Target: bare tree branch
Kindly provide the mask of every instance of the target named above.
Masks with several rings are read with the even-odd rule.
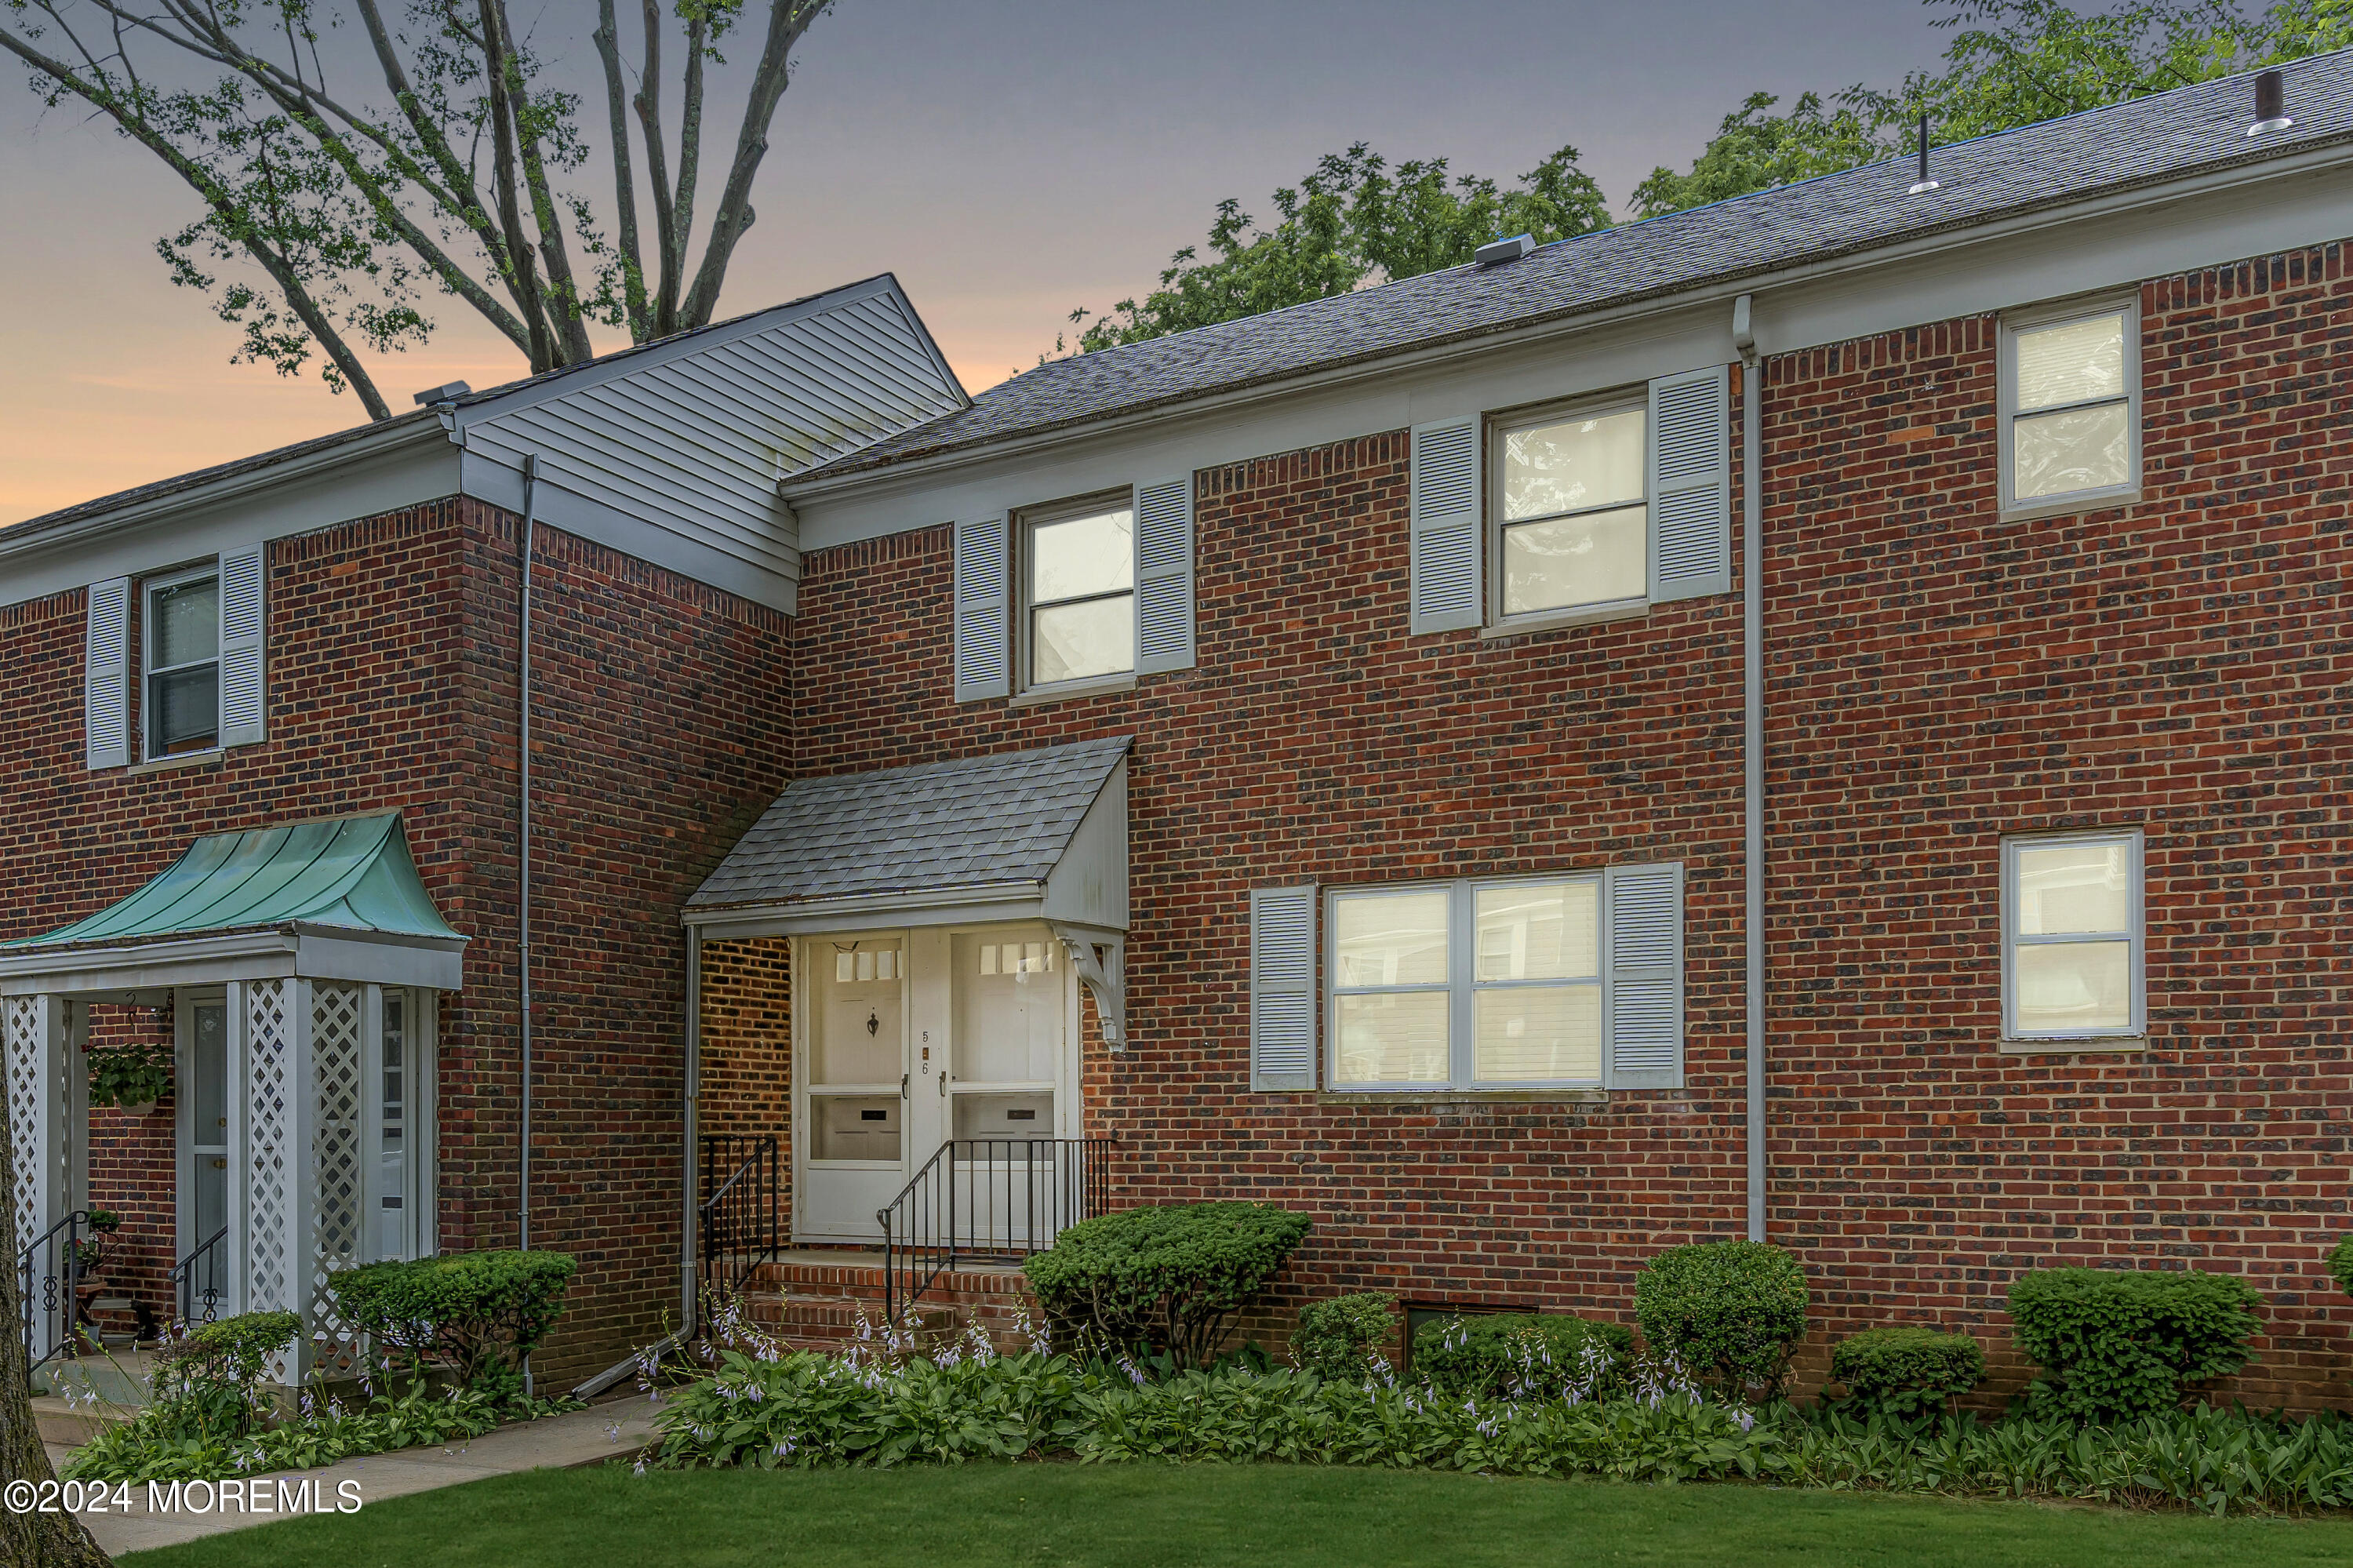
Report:
[[[670,182],[659,105],[661,19],[658,0],[643,0],[641,11],[646,53],[635,104],[645,136],[649,175],[654,205],[659,270],[650,328],[651,335],[661,337],[675,330],[676,302],[682,284],[683,249],[674,220],[675,207]]]
[[[693,327],[709,323],[735,246],[755,218],[749,201],[753,181],[768,147],[767,132],[786,86],[790,50],[829,4],[829,0],[771,0],[769,28],[750,91],[729,176],[707,240],[703,260],[683,307],[681,326]]]
[[[599,0],[599,26],[592,36],[599,55],[607,88],[607,111],[616,193],[617,229],[626,308],[633,340],[643,342],[648,335],[648,301],[638,218],[626,90],[617,38],[615,0]]]

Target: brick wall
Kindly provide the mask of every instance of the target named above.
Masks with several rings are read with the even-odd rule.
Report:
[[[2226,1390],[2257,1401],[2343,1399],[2352,1309],[2317,1266],[2347,1220],[2347,709],[2348,297],[2335,247],[2145,286],[2146,487],[2139,505],[2021,523],[1996,515],[1995,320],[1970,318],[1768,361],[1766,405],[1773,1054],[1771,1234],[1805,1259],[1819,1307],[1801,1367],[1818,1382],[1833,1336],[1877,1321],[1939,1322],[1979,1330],[1996,1355],[1995,1399],[2021,1381],[2000,1301],[2018,1271],[2055,1263],[2216,1267],[2245,1273],[2273,1302],[2262,1365]],[[1477,1302],[1630,1315],[1630,1270],[1661,1245],[1742,1231],[1738,599],[1662,605],[1641,620],[1509,640],[1404,637],[1406,438],[1397,431],[1201,472],[1198,483],[1200,667],[1126,692],[1029,709],[950,702],[949,536],[934,527],[811,555],[797,638],[801,773],[823,774],[1133,732],[1131,1052],[1102,1058],[1089,1114],[1121,1138],[1124,1190],[1140,1200],[1267,1197],[1312,1212],[1318,1226],[1254,1331],[1271,1336],[1304,1295],[1380,1287],[1418,1303]],[[1247,1092],[1247,889],[1255,885],[1565,870],[1672,856],[1689,866],[1689,1088],[1591,1107],[1442,1098],[1380,1105]],[[2003,1055],[1999,1047],[1998,847],[2003,833],[2081,824],[2140,825],[2148,837],[2150,1051],[2122,1055]]]
[[[516,1233],[519,1069],[516,989],[515,645],[517,518],[471,502],[450,500],[277,542],[269,554],[269,740],[210,762],[142,775],[82,767],[80,591],[0,609],[0,684],[11,693],[21,762],[0,796],[0,928],[45,931],[121,897],[164,867],[199,834],[321,816],[401,809],[424,882],[451,926],[470,936],[466,990],[444,1002],[438,1052],[440,1234],[446,1249],[512,1245]],[[678,1318],[683,898],[782,787],[790,760],[786,618],[553,530],[538,531],[535,556],[535,1244],[574,1251],[583,1265],[568,1322],[539,1363],[551,1379],[596,1370]]]

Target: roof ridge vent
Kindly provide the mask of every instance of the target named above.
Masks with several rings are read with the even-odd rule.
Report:
[[[1500,238],[1480,247],[1474,251],[1473,263],[1480,268],[1486,268],[1515,261],[1531,253],[1536,247],[1531,232]]]
[[[2246,135],[2254,136],[2291,127],[2295,122],[2284,110],[2284,72],[2275,68],[2260,71],[2254,78],[2255,120],[2247,129]]]

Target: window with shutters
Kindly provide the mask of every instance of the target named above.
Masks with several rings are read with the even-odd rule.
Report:
[[[143,666],[142,698],[145,755],[155,758],[216,747],[220,741],[221,611],[220,572],[214,567],[147,580],[142,587]]]
[[[1493,433],[1494,618],[1499,624],[1526,616],[1640,604],[1648,593],[1647,408],[1639,399],[1628,404],[1552,412],[1497,424]]]
[[[1131,493],[1124,491],[1022,512],[1018,520],[1018,567],[1021,599],[1019,630],[1021,684],[1028,690],[1070,686],[1134,674],[1137,647],[1135,514]]]
[[[1328,1086],[1336,1089],[1599,1086],[1603,1081],[1604,1025],[1603,876],[1591,874],[1509,881],[1439,883],[1333,890],[1327,897]]]
[[[2140,486],[2140,391],[2137,299],[2004,319],[2000,358],[2001,501],[2005,510],[2016,512],[2062,511],[2134,497]]]
[[[2145,1033],[2142,838],[2137,831],[2010,838],[2002,845],[2004,1033],[2012,1040],[2077,1040],[2142,1036]]]

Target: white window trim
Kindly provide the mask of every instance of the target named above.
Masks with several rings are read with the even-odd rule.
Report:
[[[219,694],[222,642],[218,595],[219,568],[216,561],[142,578],[139,582],[140,639],[138,755],[144,761],[202,756],[221,751]],[[161,710],[153,699],[153,681],[157,676],[201,667],[209,663],[216,671],[216,718],[213,745],[181,754],[164,751],[156,728]],[[161,668],[154,664],[158,619],[153,609],[157,594],[206,579],[216,584],[216,646],[212,658]]]
[[[1651,440],[1647,384],[1485,415],[1482,425],[1484,492],[1482,503],[1482,548],[1487,569],[1485,620],[1481,635],[1503,637],[1639,617],[1651,608],[1648,576],[1652,503],[1649,477]],[[1631,411],[1644,413],[1643,482],[1640,503],[1645,511],[1645,590],[1643,595],[1505,614],[1504,529],[1546,519],[1504,520],[1504,441],[1508,430],[1540,424]],[[1635,503],[1624,501],[1547,516],[1569,517],[1621,509]]]
[[[1038,527],[1125,508],[1133,519],[1135,507],[1134,487],[1126,485],[1082,496],[1019,508],[1011,513],[1014,567],[1011,599],[1014,612],[1014,653],[1016,663],[1012,702],[1020,705],[1131,688],[1136,677],[1137,652],[1133,644],[1137,589],[1132,577],[1127,592],[1131,606],[1132,642],[1129,665],[1124,670],[1049,683],[1031,680],[1033,598],[1031,592],[1034,532]],[[1087,598],[1109,598],[1109,593]],[[1075,600],[1052,600],[1058,604]]]
[[[2142,1049],[2147,1038],[2145,838],[2140,829],[2105,829],[2004,836],[2001,842],[2000,920],[2002,1044],[2007,1050],[2046,1053],[2073,1049]],[[2129,884],[2127,893],[2130,1019],[2126,1030],[2021,1032],[2015,1022],[2016,983],[2015,953],[2020,946],[2083,941],[2085,937],[2074,934],[2027,938],[2018,935],[2018,857],[2021,851],[2078,844],[2112,844],[2121,842],[2128,847]]]
[[[2022,519],[2095,510],[2140,501],[2143,488],[2143,391],[2140,349],[2141,325],[2138,291],[2126,296],[2113,296],[2002,314],[2000,323],[1997,412],[2000,513],[2004,519]],[[2020,501],[2014,494],[2014,425],[2017,415],[2016,344],[2019,333],[2120,313],[2124,314],[2123,350],[2129,444],[2128,478],[2126,483]]]
[[[1610,972],[1605,874],[1596,871],[1458,879],[1435,879],[1335,885],[1323,890],[1323,988],[1317,1002],[1324,1038],[1323,1086],[1325,1092],[1354,1097],[1427,1097],[1435,1094],[1500,1092],[1598,1092],[1603,1089],[1609,1058]],[[1476,996],[1481,990],[1564,984],[1592,984],[1599,996],[1600,1036],[1596,1075],[1589,1079],[1483,1080],[1476,1077]],[[1581,884],[1594,887],[1598,911],[1597,973],[1589,979],[1481,983],[1477,979],[1475,895],[1482,889]],[[1352,896],[1386,896],[1441,890],[1447,892],[1449,977],[1446,982],[1378,987],[1344,986],[1338,980],[1336,904]],[[1343,995],[1409,992],[1448,994],[1450,1073],[1447,1079],[1389,1083],[1349,1081],[1340,1077],[1336,1000]]]

